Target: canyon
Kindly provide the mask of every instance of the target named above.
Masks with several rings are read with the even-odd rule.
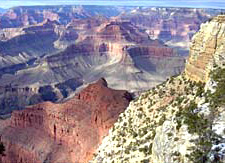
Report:
[[[108,82],[109,86],[115,89],[124,89],[129,91],[138,93],[148,89],[164,81],[169,77],[181,73],[184,68],[184,63],[188,52],[189,42],[193,35],[199,28],[201,23],[220,13],[223,10],[203,9],[151,8],[139,7],[116,7],[84,6],[36,6],[34,7],[19,7],[11,8],[0,16],[0,85],[1,89],[0,100],[0,114],[7,114],[16,109],[21,109],[26,106],[38,103],[44,101],[60,102],[69,97],[89,83],[97,80],[103,76]]]
[[[76,91],[89,83],[97,80],[103,76],[109,82],[109,86],[115,89],[124,89],[133,92],[139,92],[148,89],[165,80],[167,77],[178,74],[184,69],[184,57],[179,54],[175,49],[166,45],[160,40],[150,39],[148,33],[129,21],[125,20],[114,20],[113,16],[119,16],[119,10],[126,11],[130,8],[122,9],[119,6],[116,13],[114,8],[110,9],[106,7],[102,10],[98,10],[99,14],[88,14],[84,17],[78,15],[84,12],[89,13],[91,8],[87,8],[78,7],[74,9],[68,6],[63,13],[72,15],[68,18],[68,22],[64,22],[64,16],[59,13],[60,7],[52,7],[41,9],[37,8],[36,10],[40,10],[39,16],[32,14],[33,8],[12,8],[1,17],[6,18],[12,21],[16,20],[20,21],[23,14],[26,13],[30,16],[34,16],[35,21],[41,14],[42,20],[26,24],[20,23],[0,30],[0,78],[1,93],[0,98],[1,114],[7,114],[16,109],[21,109],[25,106],[35,104],[39,102],[46,101],[58,102],[73,95]],[[45,17],[45,12],[51,12],[49,17]],[[104,11],[111,15],[99,15]],[[50,16],[56,14],[58,19]],[[12,15],[18,15],[13,18]],[[74,10],[75,14],[70,10]]]
[[[143,93],[135,100],[130,103],[128,108],[124,112],[120,114],[118,120],[109,131],[109,135],[104,138],[102,142],[90,163],[140,162],[141,163],[209,163],[224,162],[225,154],[224,144],[225,138],[224,130],[225,126],[224,116],[225,114],[224,108],[225,82],[225,61],[224,56],[225,15],[220,15],[201,25],[201,29],[197,32],[193,38],[189,57],[185,67],[185,71],[178,76],[171,78],[150,90]]]
[[[87,162],[92,156],[97,146],[101,141],[103,137],[107,134],[108,129],[112,126],[117,119],[119,114],[124,111],[124,110],[132,99],[131,95],[126,91],[115,90],[108,88],[107,83],[105,79],[101,79],[96,82],[89,85],[78,94],[77,94],[71,99],[63,103],[54,104],[50,102],[46,102],[31,106],[22,111],[14,111],[9,121],[11,122],[4,122],[5,124],[4,128],[1,128],[1,134],[0,138],[6,149],[5,156],[1,157],[1,161],[9,163],[22,162],[38,163],[45,162]]]
[[[58,163],[80,163],[139,162],[150,163],[167,162],[176,163],[183,162],[188,163],[198,161],[203,159],[222,160],[224,135],[219,133],[218,124],[223,123],[223,107],[221,98],[216,106],[215,100],[221,94],[216,87],[217,83],[222,85],[218,73],[214,79],[210,73],[224,68],[224,14],[211,19],[223,10],[206,9],[126,7],[70,6],[43,6],[41,7],[18,7],[10,9],[0,16],[0,143],[2,142],[5,148],[5,155],[0,156],[0,161],[10,163],[37,163],[41,162]],[[205,142],[201,142],[208,131],[210,135]],[[190,50],[187,50],[191,39]],[[201,126],[193,127],[200,122]],[[210,142],[210,149],[206,144]],[[187,52],[189,56],[186,63]]]

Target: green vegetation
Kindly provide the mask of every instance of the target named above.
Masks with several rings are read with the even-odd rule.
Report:
[[[182,75],[182,79],[173,77],[171,78],[164,84],[156,87],[146,93],[141,95],[138,102],[135,104],[136,110],[127,112],[130,114],[134,114],[135,119],[130,118],[124,121],[122,116],[118,119],[122,126],[113,129],[114,132],[116,129],[120,138],[114,137],[113,140],[118,141],[116,147],[124,147],[118,151],[121,155],[126,154],[134,156],[136,151],[138,151],[144,154],[146,158],[152,154],[152,144],[156,134],[156,129],[158,126],[162,126],[165,121],[170,119],[171,114],[166,114],[167,112],[172,113],[173,119],[175,113],[176,127],[178,131],[182,126],[182,131],[186,127],[188,132],[193,136],[190,141],[194,145],[189,149],[190,153],[185,155],[191,162],[195,163],[214,162],[209,159],[209,153],[212,152],[212,145],[221,141],[221,138],[212,131],[212,125],[217,112],[216,108],[219,106],[225,105],[225,69],[218,69],[210,75],[217,83],[217,89],[212,93],[209,91],[205,92],[205,84],[200,82],[195,82],[188,80]],[[210,102],[210,115],[198,111],[202,110],[198,106],[196,102],[204,102],[204,98],[206,103]],[[171,131],[166,132],[169,140],[173,140],[176,143],[181,143],[183,139],[180,139],[179,135],[171,130]],[[179,151],[174,151],[172,155],[174,162],[183,162],[184,158]],[[165,105],[157,106],[153,115],[150,112],[156,107],[152,107],[155,103],[159,104],[164,97],[172,97],[170,101],[165,101]],[[144,159],[139,161],[148,163],[150,159]],[[130,137],[134,139],[131,141],[125,141]],[[123,160],[130,160],[127,158],[123,158]],[[166,84],[168,87],[164,88]],[[151,117],[148,113],[150,113]]]
[[[213,80],[217,82],[217,87],[216,91],[212,94],[210,95],[210,99],[212,107],[213,108],[215,108],[219,106],[225,105],[225,69],[218,68],[218,69],[213,72],[212,75]]]
[[[188,156],[189,159],[195,163],[204,162],[208,159],[208,156],[207,156],[211,149],[212,145],[212,138],[214,137],[212,132],[211,129],[212,122],[203,116],[198,114],[196,111],[197,105],[194,101],[191,101],[187,107],[183,109],[180,109],[176,114],[177,126],[178,130],[181,126],[183,124],[187,125],[188,129],[188,132],[192,134],[197,134],[198,136],[199,137],[195,140],[192,141],[196,144],[195,145],[191,150],[194,151],[189,155]]]
[[[143,148],[139,148],[139,151],[145,154],[146,156],[151,154],[152,152],[152,145],[148,146],[146,144]]]
[[[158,124],[159,126],[163,125],[163,124],[166,119],[166,118],[165,114],[163,114],[160,119]]]
[[[142,163],[149,163],[149,159],[145,159],[140,162]]]
[[[213,116],[215,118],[216,109],[217,107],[225,105],[225,69],[219,68],[213,72],[212,75],[213,80],[217,83],[217,87],[216,91],[212,94],[209,90],[204,94],[204,84],[199,82],[200,83],[192,82],[188,81],[190,87],[185,87],[185,91],[190,94],[190,90],[196,90],[195,96],[200,97],[206,97],[206,102],[210,102],[211,106],[211,114],[207,117],[212,117],[208,118],[202,115],[197,112],[197,105],[194,100],[189,102],[186,100],[179,97],[175,100],[178,105],[182,103],[182,101],[187,105],[189,105],[184,108],[179,108],[179,110],[176,114],[177,129],[179,130],[182,125],[183,124],[187,125],[188,131],[190,133],[193,135],[198,135],[198,138],[191,141],[196,145],[189,149],[193,152],[186,156],[194,163],[205,162],[210,161],[208,155],[211,150],[212,146],[216,142],[220,142],[220,137],[212,131]]]
[[[182,103],[185,98],[180,96],[179,96],[174,100],[176,101],[178,106]]]
[[[198,88],[196,93],[196,97],[197,96],[203,97],[202,96],[204,92],[204,88],[205,84],[200,82],[196,84]]]
[[[169,136],[167,137],[172,137],[173,135],[174,134],[170,132],[166,134]]]
[[[170,95],[173,96],[175,95],[175,89],[172,89],[171,87],[170,91]]]

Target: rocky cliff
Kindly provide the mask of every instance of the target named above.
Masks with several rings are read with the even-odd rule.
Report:
[[[66,28],[65,26],[61,25],[56,21],[46,20],[36,25],[29,26],[18,28],[6,28],[0,31],[0,68],[6,68],[10,69],[10,66],[16,66],[16,64],[23,64],[27,62],[32,59],[37,59],[38,57],[42,57],[46,55],[46,54],[50,54],[55,53],[62,49],[64,49],[73,42],[77,41],[78,35],[75,30]]]
[[[213,18],[211,21],[206,23],[201,26],[201,30],[194,36],[191,47],[190,48],[190,56],[186,65],[185,74],[186,72],[187,77],[191,79],[191,80],[205,82],[209,80],[210,73],[212,69],[215,64],[214,61],[218,62],[219,60],[223,60],[223,56],[221,55],[224,51],[224,47],[223,45],[225,40],[224,39],[225,34],[224,33],[224,16],[220,15],[220,16]],[[221,65],[221,62],[217,64]]]
[[[84,83],[79,79],[75,78],[71,78],[71,79],[56,84],[41,86],[32,86],[21,87],[17,86],[7,85],[3,87],[0,87],[0,115],[8,114],[12,112],[14,110],[20,110],[24,108],[26,106],[32,105],[45,101],[58,102],[62,101],[66,98],[67,98],[75,92],[77,88],[81,86]]]
[[[161,42],[157,40],[149,40],[147,33],[141,31],[135,26],[129,22],[117,22],[111,21],[94,28],[90,31],[88,33],[82,34],[83,40],[79,34],[78,43],[69,46],[60,52],[53,55],[50,55],[38,60],[31,66],[17,70],[13,75],[9,75],[6,73],[2,76],[0,84],[4,85],[9,82],[13,85],[26,86],[36,85],[40,86],[53,84],[63,82],[72,78],[77,78],[82,79],[87,83],[97,80],[97,78],[104,77],[108,80],[111,87],[118,89],[125,89],[134,91],[141,90],[151,87],[171,75],[177,74],[183,70],[184,59],[178,55],[174,49],[166,46]],[[71,29],[72,25],[75,28],[72,24],[66,29]],[[127,84],[125,79],[130,79]],[[154,80],[149,84],[150,79]],[[119,84],[117,80],[122,80]],[[26,77],[26,81],[22,80]],[[14,82],[11,82],[13,78]]]
[[[206,21],[210,18],[219,14],[223,10],[203,9],[179,8],[159,8],[155,7],[149,8],[143,8],[139,7],[137,8],[125,13],[123,13],[115,18],[117,19],[128,20],[139,27],[144,30],[149,34],[150,38],[155,39],[163,40],[167,45],[177,47],[181,54],[188,54],[189,44],[194,33],[198,31],[202,23]]]
[[[72,21],[70,20],[77,19],[82,19],[89,18],[93,16],[96,16],[103,15],[106,17],[116,16],[118,15],[123,11],[129,11],[131,7],[121,7],[103,6],[105,7],[99,6],[75,6],[69,5],[65,6],[31,6],[15,7],[7,10],[7,12],[1,15],[0,18],[0,29],[5,28],[9,28],[20,27],[30,25],[35,25],[42,22],[47,19],[51,20],[52,21],[58,21],[62,24],[67,24]]]
[[[12,163],[19,162],[23,163],[54,162],[83,163],[90,159],[97,146],[117,119],[119,114],[128,106],[129,102],[132,98],[130,94],[126,91],[114,90],[107,87],[107,83],[105,79],[101,79],[94,83],[89,85],[73,98],[63,103],[54,104],[50,102],[46,102],[29,107],[22,111],[14,111],[11,116],[10,120],[2,121],[0,123],[2,124],[0,138],[6,149],[5,156],[1,157],[2,162]],[[10,121],[7,125],[5,121]]]
[[[27,105],[34,104],[34,101],[50,100],[53,102],[69,97],[81,84],[87,84],[96,80],[102,77],[106,78],[110,87],[117,89],[125,89],[134,92],[144,91],[166,80],[168,77],[179,74],[184,70],[184,59],[183,55],[186,54],[189,41],[195,31],[199,30],[200,24],[223,10],[201,9],[155,8],[137,7],[79,6],[35,6],[33,7],[17,7],[10,9],[0,16],[0,86],[6,89],[10,86],[14,90],[25,90],[25,88],[36,88],[39,93],[29,93],[17,91],[9,92],[2,91],[0,95],[0,102],[1,110],[5,110],[4,113],[9,112],[16,108],[22,108]],[[77,86],[71,86],[71,83]]]
[[[184,73],[176,77],[172,77],[165,82],[144,93],[138,98],[130,103],[129,107],[120,115],[118,120],[110,130],[108,136],[104,138],[96,153],[94,158],[90,163],[106,163],[125,162],[156,163],[207,163],[224,162],[225,157],[224,150],[224,145],[225,139],[224,130],[225,126],[224,115],[225,76],[224,42],[223,38],[225,26],[225,16],[221,15],[201,26],[200,32],[195,35],[193,41],[189,59]]]
[[[87,84],[103,77],[109,81],[109,86],[116,89],[125,89],[133,92],[146,90],[165,80],[169,76],[178,74],[184,69],[184,58],[179,55],[176,50],[167,46],[162,42],[158,40],[151,40],[146,32],[134,25],[129,21],[118,21],[110,20],[102,16],[89,17],[72,19],[69,23],[64,24],[58,20],[46,19],[42,22],[17,28],[5,28],[0,31],[0,86],[6,88],[11,87],[14,91],[2,91],[0,98],[1,113],[7,113],[16,108],[18,109],[28,105],[47,100],[54,102],[64,99],[73,94],[76,88],[83,84]],[[37,92],[29,93],[17,91],[26,88],[36,88]],[[71,86],[72,82],[76,87]],[[26,10],[19,12],[24,13]],[[18,16],[15,20],[19,19]]]

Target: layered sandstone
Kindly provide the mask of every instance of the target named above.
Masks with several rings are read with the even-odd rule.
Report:
[[[36,61],[37,65],[30,66],[30,68],[22,69],[12,76],[4,75],[2,76],[1,85],[8,83],[12,80],[16,81],[12,84],[22,86],[38,85],[40,86],[55,83],[63,82],[72,78],[76,78],[83,79],[87,82],[91,82],[102,76],[109,79],[109,85],[117,89],[137,90],[146,89],[156,84],[145,82],[155,75],[157,80],[161,81],[168,76],[178,74],[176,73],[182,71],[184,63],[183,58],[178,55],[174,49],[166,46],[161,42],[157,40],[150,40],[147,34],[129,22],[112,21],[92,29],[93,30],[82,34],[78,32],[78,36],[77,43],[71,45],[67,44],[68,48],[59,53],[54,54],[56,55],[47,56],[39,61]],[[63,46],[62,41],[67,39],[67,40],[74,35],[76,40],[76,31],[73,29],[77,28],[71,24],[70,26],[66,27],[66,30],[62,32],[56,32],[60,34],[59,46]],[[124,79],[127,79],[132,83],[128,84],[124,84],[118,83],[118,79],[121,83]],[[21,81],[24,75],[26,75],[27,82]],[[122,69],[124,73],[116,73]],[[134,78],[140,82],[141,83],[135,83]],[[166,62],[169,58],[170,62]],[[169,68],[164,69],[165,66]],[[114,78],[112,80],[108,78]]]
[[[165,82],[142,94],[135,100],[131,102],[128,108],[120,115],[118,120],[110,130],[108,136],[103,139],[102,143],[99,147],[94,158],[90,163],[128,162],[149,163],[194,163],[205,162],[209,163],[218,162],[224,162],[225,154],[225,135],[224,131],[225,125],[225,109],[224,105],[225,83],[225,67],[224,30],[225,15],[221,16],[215,17],[212,21],[202,25],[200,32],[195,35],[192,43],[192,47],[189,60],[186,66],[185,72],[176,77],[172,77]]]
[[[167,45],[172,46],[177,48],[181,54],[188,55],[189,45],[190,40],[191,41],[192,37],[200,28],[201,23],[205,22],[210,18],[219,14],[222,10],[202,9],[180,8],[161,8],[154,7],[150,8],[138,8],[134,9],[129,12],[124,13],[114,19],[128,20],[140,28],[146,30],[146,31],[151,39],[156,39],[163,40]]]
[[[16,161],[20,161],[24,163],[28,161],[31,163],[43,162],[47,160],[50,162],[62,162],[73,163],[78,162],[83,163],[92,157],[94,151],[105,135],[107,135],[109,129],[117,119],[119,114],[127,107],[132,96],[126,91],[115,90],[108,88],[105,79],[101,79],[95,83],[91,84],[73,98],[61,104],[54,104],[50,102],[47,102],[32,106],[22,111],[14,111],[10,120],[10,125],[1,130],[1,141],[6,145],[6,156],[1,158],[4,162],[14,163]]]
[[[47,19],[54,21],[56,20],[65,25],[69,23],[74,19],[85,19],[94,16],[104,15],[105,17],[118,16],[121,11],[121,9],[125,11],[125,7],[118,8],[116,7],[88,6],[70,6],[66,5],[68,6],[31,6],[15,7],[10,9],[5,13],[0,16],[0,29],[6,28],[10,28],[19,27],[30,25],[35,25],[42,22]],[[95,10],[95,12],[92,11]]]
[[[54,13],[58,13],[54,10],[50,11],[44,10],[46,18],[40,23],[37,22],[32,25],[28,25],[20,28],[9,28],[1,30],[2,32],[0,44],[0,78],[1,76],[0,85],[3,87],[10,87],[17,91],[3,92],[0,96],[0,106],[2,106],[1,113],[8,113],[15,109],[19,109],[25,106],[39,102],[49,100],[53,102],[60,101],[68,97],[76,91],[79,86],[92,82],[101,77],[105,77],[109,82],[109,86],[116,89],[125,89],[131,91],[141,91],[146,90],[165,80],[168,77],[180,73],[184,67],[184,58],[177,54],[176,50],[167,46],[162,42],[157,40],[151,40],[146,32],[129,21],[110,20],[104,17],[100,16],[76,18],[71,18],[69,22],[63,22],[61,15],[57,17]],[[19,11],[12,20],[18,20],[25,11],[30,17],[30,13],[25,9]],[[19,91],[26,88],[37,88],[34,93],[21,92]],[[81,13],[85,10],[76,9]],[[65,13],[74,13],[71,11],[65,11]],[[101,9],[104,10],[114,10],[112,9]],[[32,6],[29,11],[33,10]]]
[[[75,18],[69,23],[65,25],[58,20],[46,19],[40,23],[19,28],[11,28],[3,29],[0,44],[0,78],[0,86],[7,88],[11,88],[15,91],[2,91],[0,95],[0,113],[9,113],[15,109],[20,109],[28,105],[35,104],[42,101],[51,101],[53,102],[60,101],[74,93],[82,84],[87,84],[103,77],[109,81],[109,86],[115,89],[122,89],[132,91],[132,92],[146,90],[165,80],[168,77],[179,73],[183,70],[184,62],[184,58],[179,56],[173,48],[167,46],[160,41],[150,39],[147,33],[141,30],[129,21],[112,21],[100,16],[82,19]],[[32,87],[37,89],[35,91],[27,92],[26,87],[29,91]]]
[[[10,66],[15,66],[18,64],[24,64],[30,60],[52,54],[64,49],[73,43],[78,39],[78,34],[76,30],[68,28],[56,21],[52,21],[47,19],[39,24],[18,28],[7,28],[0,30],[0,68],[6,68],[10,69]]]
[[[214,62],[217,62],[215,58],[219,58],[218,54],[220,54],[224,51],[224,47],[223,44],[225,40],[224,38],[225,34],[224,32],[225,26],[225,16],[223,15],[218,15],[220,16],[216,17],[209,22],[206,23],[202,25],[200,31],[194,36],[191,47],[190,48],[190,55],[186,65],[185,72],[188,78],[193,79],[191,80],[205,82],[209,79],[210,72],[215,64]]]

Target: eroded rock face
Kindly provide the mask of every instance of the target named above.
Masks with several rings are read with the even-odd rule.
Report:
[[[210,72],[215,64],[219,64],[219,59],[220,61],[223,57],[223,56],[219,54],[223,54],[224,48],[224,44],[223,46],[225,39],[224,40],[225,32],[224,34],[225,24],[225,16],[223,15],[219,15],[221,16],[216,17],[211,21],[206,23],[201,26],[201,30],[197,33],[193,39],[192,45],[190,49],[190,56],[186,65],[185,72],[188,78],[192,79],[190,80],[205,82],[209,79]]]
[[[70,20],[77,19],[82,19],[89,18],[93,16],[103,15],[107,17],[116,16],[123,10],[126,11],[126,7],[122,8],[124,7],[119,8],[110,6],[111,7],[93,6],[42,6],[30,6],[28,7],[15,7],[10,9],[5,13],[1,15],[0,20],[0,29],[4,28],[8,28],[19,27],[29,25],[35,25],[42,22],[47,19],[51,20],[52,21],[58,21],[63,24],[67,24],[72,21]],[[95,10],[95,12],[92,11]]]
[[[3,76],[0,84],[8,83],[13,78],[18,78],[14,84],[23,85],[48,85],[52,83],[62,82],[71,78],[79,78],[83,79],[87,82],[91,82],[102,76],[107,78],[112,77],[115,81],[117,76],[121,73],[116,73],[118,68],[111,69],[117,65],[121,67],[120,69],[124,70],[124,75],[117,78],[121,81],[132,72],[134,74],[129,77],[136,76],[142,81],[147,80],[147,76],[152,79],[151,75],[159,74],[160,78],[155,77],[160,80],[183,70],[184,62],[184,58],[180,57],[173,49],[164,45],[163,43],[156,40],[150,40],[145,32],[141,32],[137,27],[128,22],[115,22],[113,21],[97,27],[95,31],[85,35],[85,39],[81,40],[74,45],[71,45],[61,52],[51,56],[48,56],[41,60],[35,65],[30,68],[22,70],[13,76]],[[134,90],[143,89],[134,83],[137,81],[132,81],[133,86],[121,87],[111,79],[109,84],[115,88],[120,89]],[[21,82],[21,77],[26,75],[27,82]],[[169,69],[164,69],[165,65],[171,68]],[[165,63],[168,59],[172,62]],[[88,74],[92,71],[92,75]],[[139,74],[138,72],[144,72]]]
[[[90,83],[102,77],[109,81],[109,86],[115,89],[122,89],[132,91],[140,91],[148,89],[163,81],[168,77],[180,73],[184,67],[184,58],[178,55],[174,49],[165,45],[161,41],[149,39],[148,34],[140,30],[129,21],[107,21],[103,18],[92,18],[94,19],[75,20],[66,26],[61,25],[56,21],[47,20],[37,25],[28,26],[21,29],[25,33],[17,36],[10,35],[0,42],[0,49],[4,55],[2,57],[3,66],[0,70],[0,77],[1,75],[0,85],[4,87],[10,86],[14,89],[32,88],[34,87],[38,90],[35,94],[42,100],[55,102],[67,97],[76,90],[76,88],[84,84]],[[34,104],[31,100],[29,93],[24,100],[21,100],[23,105],[16,105],[7,112],[9,112],[17,106],[20,108],[24,105]],[[17,104],[19,100],[12,100],[23,94],[12,94],[4,108],[9,108],[10,102],[17,101],[13,104]],[[4,103],[4,93],[0,98],[0,104]],[[29,45],[27,43],[29,39],[34,40]],[[22,59],[22,63],[16,64],[12,62],[21,62]],[[18,48],[11,48],[12,44]],[[4,66],[11,63],[11,66]],[[72,87],[70,83],[74,83]],[[92,27],[89,29],[89,25]],[[75,89],[73,86],[76,85]]]
[[[201,9],[179,8],[159,8],[155,7],[149,8],[140,8],[142,7],[131,10],[132,11],[124,13],[115,18],[121,20],[129,20],[134,24],[142,29],[146,30],[146,31],[151,39],[156,39],[163,40],[167,45],[172,46],[176,46],[179,51],[182,54],[188,55],[189,46],[189,42],[190,42],[193,35],[200,29],[200,25],[211,17],[215,16],[221,12],[219,10],[205,9]]]
[[[26,106],[33,105],[41,102],[46,101],[56,102],[63,101],[63,99],[67,98],[72,94],[73,94],[75,90],[83,84],[81,80],[79,79],[71,78],[71,79],[55,84],[51,85],[39,86],[28,87],[30,86],[22,87],[20,87],[8,85],[4,87],[0,87],[0,115],[8,114],[12,112],[14,110],[20,110],[24,108]]]
[[[14,111],[10,120],[10,125],[1,130],[1,141],[6,145],[6,156],[2,158],[3,162],[13,163],[18,160],[24,163],[28,161],[32,163],[48,161],[51,162],[63,162],[74,163],[78,162],[82,163],[86,162],[92,157],[93,153],[104,136],[107,135],[109,129],[117,119],[119,114],[128,106],[129,102],[132,98],[130,94],[125,91],[115,90],[108,88],[105,79],[101,79],[95,83],[91,84],[73,98],[61,104],[54,104],[50,102],[41,103],[30,107],[22,111]]]
[[[225,127],[224,117],[225,67],[224,30],[225,15],[220,15],[202,26],[200,31],[194,36],[189,61],[186,65],[186,71],[177,77],[172,77],[165,82],[142,94],[135,100],[131,102],[129,106],[124,112],[120,114],[119,119],[109,131],[109,135],[103,139],[102,143],[99,147],[94,158],[90,163],[127,162],[172,163],[223,162],[225,157],[224,150],[225,135],[223,131]],[[211,70],[211,75],[208,74]]]

